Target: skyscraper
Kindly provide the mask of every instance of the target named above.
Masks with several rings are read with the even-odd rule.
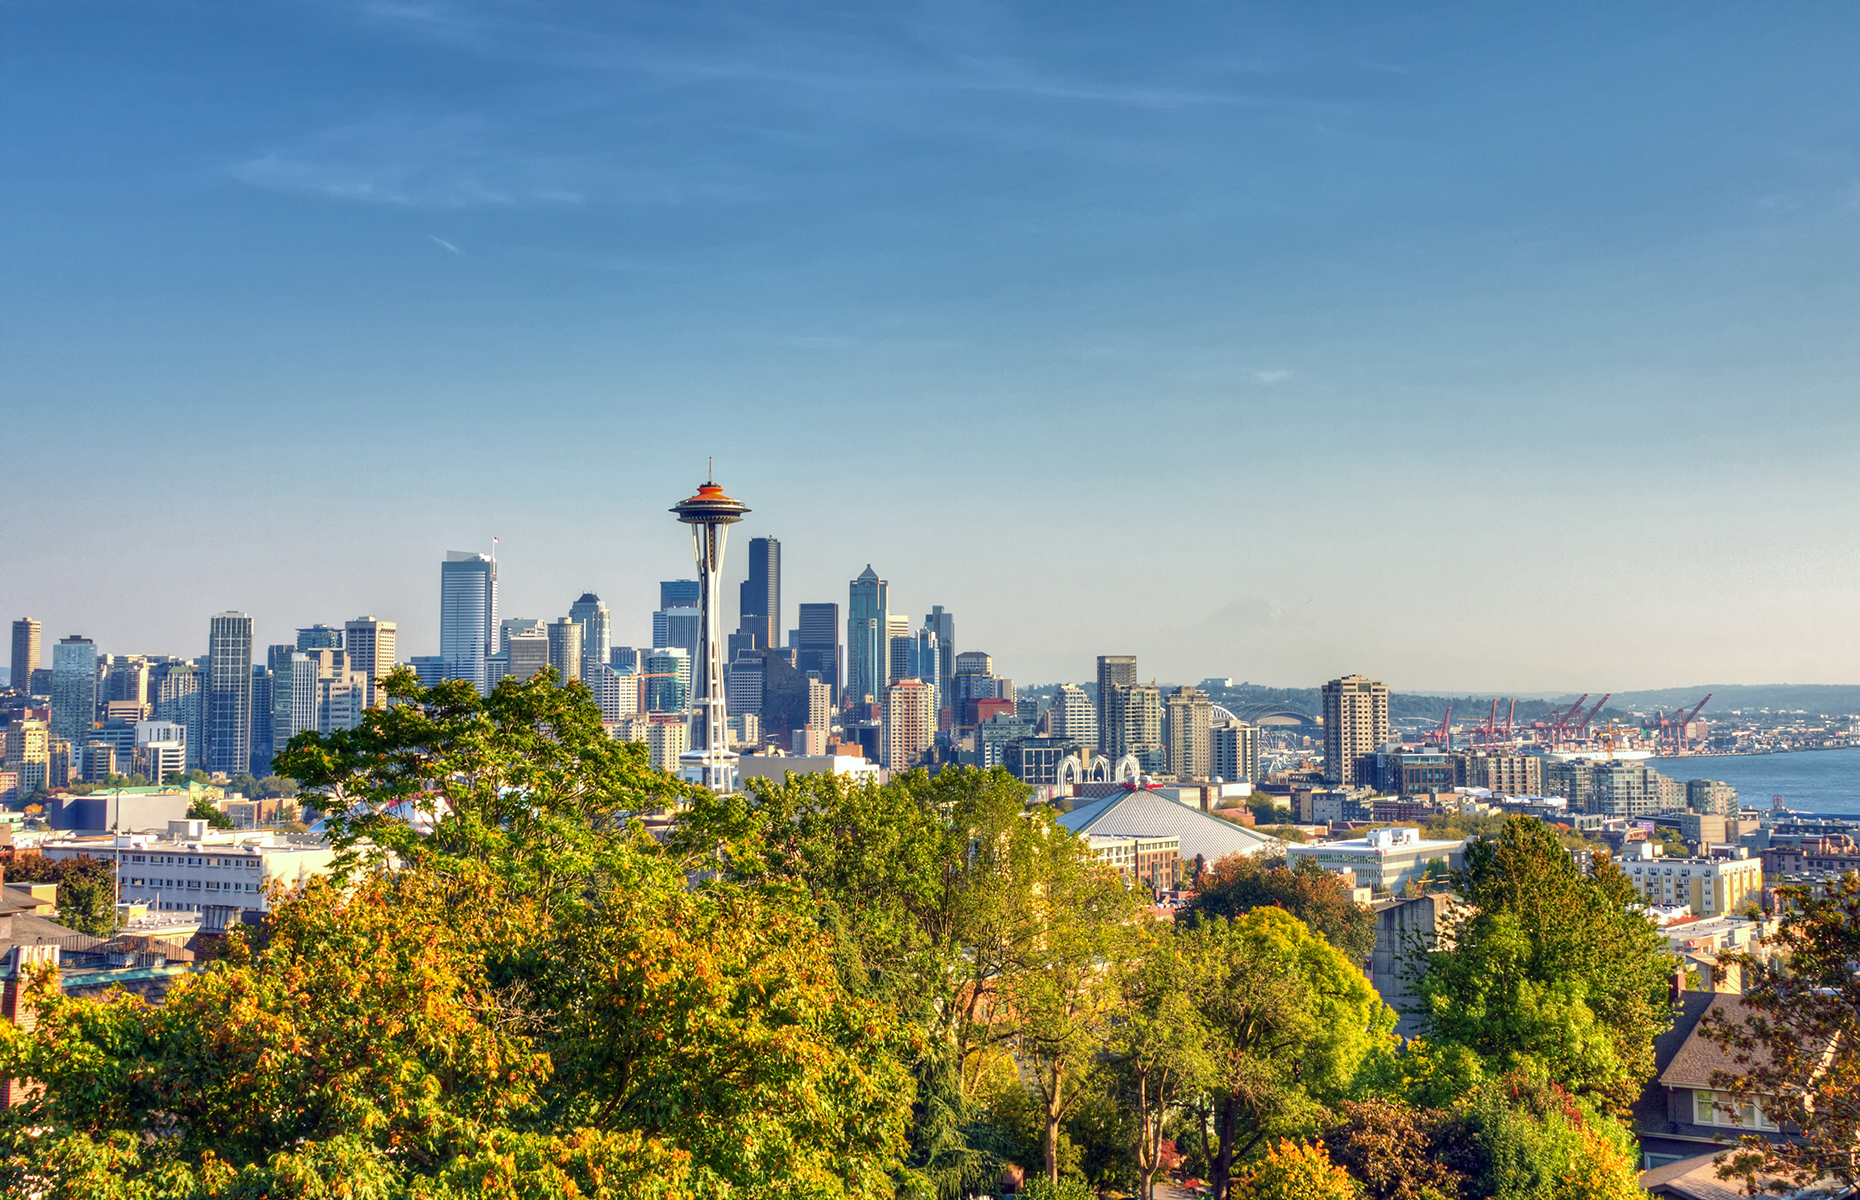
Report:
[[[803,673],[812,672],[829,688],[830,703],[837,703],[841,680],[839,634],[839,606],[835,603],[804,603],[799,606],[799,623],[796,668]]]
[[[847,672],[845,695],[853,703],[863,702],[868,696],[876,700],[883,697],[888,665],[888,586],[869,566],[850,586],[847,644]]]
[[[386,696],[379,688],[379,682],[392,672],[397,663],[396,653],[397,627],[395,622],[379,620],[371,614],[347,622],[345,626],[345,641],[351,668],[366,678],[366,707],[385,707]]]
[[[581,650],[583,661],[582,676],[591,676],[593,665],[607,665],[611,648],[611,615],[607,606],[596,594],[589,592],[584,594],[569,608],[568,617],[582,626]]]
[[[568,616],[548,624],[547,631],[549,665],[556,671],[558,688],[580,679],[583,654],[583,625]]]
[[[1134,755],[1145,773],[1161,773],[1167,770],[1167,746],[1163,739],[1163,707],[1160,692],[1154,684],[1135,684],[1128,687],[1113,685],[1120,702],[1122,726],[1122,753]]]
[[[1083,688],[1068,683],[1059,685],[1051,704],[1051,736],[1069,739],[1086,749],[1095,750],[1100,747],[1099,730],[1096,710]]]
[[[698,580],[672,580],[660,582],[661,600],[660,609],[685,608],[698,608],[700,603],[701,585]]]
[[[694,659],[694,690],[689,759],[680,758],[683,777],[720,793],[735,791],[735,757],[728,749],[721,613],[720,578],[729,526],[740,521],[750,510],[740,502],[727,496],[713,480],[707,480],[694,495],[678,503],[671,511],[692,530],[700,584],[701,631],[698,655]]]
[[[938,704],[942,708],[949,708],[952,702],[953,661],[956,651],[953,614],[947,611],[940,605],[934,605],[924,620],[924,628],[935,633],[939,652]]]
[[[1182,781],[1211,779],[1211,737],[1212,704],[1205,693],[1192,686],[1182,686],[1172,691],[1165,704],[1170,769]]]
[[[1259,784],[1259,745],[1257,728],[1249,723],[1229,721],[1213,728],[1210,735],[1211,751],[1211,769],[1213,776],[1226,782],[1248,781]]]
[[[926,750],[935,743],[937,724],[934,702],[934,688],[920,679],[902,679],[888,687],[885,694],[882,765],[891,770],[902,771],[916,766]]]
[[[1115,762],[1127,752],[1123,736],[1123,689],[1134,686],[1136,681],[1136,660],[1134,656],[1114,655],[1097,657],[1097,692],[1098,724],[1103,752]]]
[[[497,570],[494,557],[472,552],[450,551],[442,565],[442,601],[440,651],[447,678],[470,680],[481,692],[488,691],[487,657],[492,653],[498,628]]]
[[[12,623],[10,671],[10,687],[22,692],[30,692],[32,672],[39,668],[41,648],[42,626],[37,620],[23,616]]]
[[[689,705],[692,668],[691,656],[681,647],[664,647],[651,650],[645,657],[645,670],[641,677],[642,709],[651,712],[685,712]]]
[[[296,637],[296,649],[302,651],[343,648],[343,630],[319,622],[311,627],[298,629]]]
[[[210,772],[223,772],[229,776],[249,770],[251,755],[252,618],[248,614],[226,611],[210,618],[207,679],[204,713],[204,768]]]
[[[771,536],[751,539],[748,545],[749,576],[740,587],[739,632],[751,636],[753,649],[771,649],[780,645],[781,621],[781,562],[779,541]]]
[[[1349,785],[1358,783],[1358,758],[1372,754],[1389,738],[1389,695],[1386,685],[1358,675],[1349,675],[1326,683],[1322,689],[1325,755],[1324,776],[1328,781]]]
[[[55,645],[53,655],[53,676],[49,730],[51,737],[67,741],[74,747],[81,746],[95,718],[98,682],[97,651],[92,641],[79,635],[70,635]]]
[[[190,770],[201,767],[204,738],[202,671],[193,661],[169,664],[163,672],[155,697],[155,719],[182,725],[186,728],[187,765]]]

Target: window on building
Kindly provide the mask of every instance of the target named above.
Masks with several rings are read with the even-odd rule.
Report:
[[[1754,1101],[1737,1102],[1728,1093],[1699,1090],[1695,1090],[1695,1123],[1699,1124],[1773,1131],[1779,1127]]]

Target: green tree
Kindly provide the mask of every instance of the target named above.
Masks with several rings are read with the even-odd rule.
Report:
[[[211,828],[220,829],[231,829],[235,826],[232,818],[216,806],[212,801],[202,795],[192,798],[187,813],[188,819],[206,821]]]
[[[1441,941],[1446,948],[1429,954],[1418,985],[1429,1042],[1467,1047],[1492,1075],[1540,1065],[1550,1079],[1579,1094],[1596,1097],[1617,1111],[1625,1111],[1652,1070],[1654,1037],[1670,1023],[1665,991],[1674,962],[1620,870],[1598,856],[1585,876],[1552,832],[1533,819],[1513,817],[1496,838],[1470,842],[1456,884],[1465,904],[1454,908]]]
[[[230,779],[228,785],[229,790],[234,791],[247,798],[257,798],[260,794],[258,781],[252,774],[243,772],[233,775]]]
[[[1283,857],[1257,859],[1238,852],[1220,858],[1193,883],[1192,895],[1177,920],[1192,922],[1204,914],[1231,918],[1262,907],[1276,906],[1287,910],[1353,960],[1366,960],[1374,946],[1376,923],[1372,910],[1356,903],[1340,876],[1324,869],[1307,857],[1290,869]]]
[[[1723,963],[1742,969],[1747,1016],[1739,1022],[1713,1012],[1698,1032],[1727,1050],[1740,1066],[1737,1072],[1719,1072],[1713,1086],[1727,1093],[1737,1111],[1760,1104],[1772,1120],[1795,1127],[1799,1136],[1779,1143],[1750,1133],[1719,1167],[1721,1177],[1741,1180],[1747,1192],[1803,1190],[1829,1178],[1849,1187],[1860,1182],[1860,1050],[1860,885],[1860,875],[1851,872],[1821,893],[1794,884],[1777,889],[1783,907],[1776,932],[1765,939],[1762,955],[1747,950],[1723,956]]]
[[[1184,1097],[1212,1083],[1213,1067],[1209,1052],[1210,1033],[1193,999],[1186,964],[1174,929],[1149,927],[1137,933],[1147,943],[1121,965],[1118,1019],[1105,1047],[1117,1091],[1135,1119],[1135,1164],[1140,1200],[1153,1200],[1156,1180],[1164,1165],[1165,1122]]]
[[[57,886],[56,902],[58,922],[76,931],[93,936],[108,936],[116,927],[116,900],[115,865],[111,859],[87,855],[51,860],[37,854],[17,855],[6,867],[6,878],[12,882],[53,884]]]
[[[1216,1143],[1209,1157],[1216,1198],[1224,1197],[1235,1166],[1268,1137],[1297,1133],[1314,1125],[1325,1105],[1350,1095],[1360,1080],[1392,1053],[1395,1015],[1380,1001],[1359,968],[1299,920],[1280,908],[1266,906],[1231,920],[1205,917],[1180,933],[1195,1005],[1208,1025],[1212,1076],[1208,1091]]]
[[[424,689],[405,671],[387,683],[400,705],[369,711],[358,730],[293,739],[291,773],[315,792],[345,853],[339,873],[280,900],[259,943],[235,935],[214,967],[180,981],[160,1009],[121,994],[102,1001],[66,999],[41,985],[39,1030],[0,1029],[0,1071],[44,1085],[31,1103],[0,1114],[2,1192],[31,1187],[49,1197],[308,1195],[336,1180],[347,1196],[893,1196],[913,1091],[904,1032],[886,1009],[843,988],[818,910],[804,890],[777,882],[748,887],[717,875],[715,863],[659,846],[628,818],[691,790],[646,763],[641,748],[612,741],[584,689],[506,679],[488,698],[459,683]]]
[[[299,792],[296,781],[273,773],[257,781],[259,794],[268,798],[278,797],[283,798],[295,797]]]

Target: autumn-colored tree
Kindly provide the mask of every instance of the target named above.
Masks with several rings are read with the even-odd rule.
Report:
[[[362,728],[327,738],[301,735],[287,752],[348,853],[345,871],[279,900],[261,937],[233,936],[218,963],[179,982],[159,1009],[122,995],[101,1001],[63,998],[40,987],[38,1029],[0,1028],[0,1073],[39,1082],[31,1102],[0,1114],[0,1192],[30,1188],[46,1197],[367,1196],[893,1196],[913,1083],[900,1058],[907,1042],[890,1011],[844,989],[812,902],[795,887],[750,887],[704,874],[706,864],[663,849],[625,818],[689,790],[645,764],[639,751],[606,738],[584,690],[507,679],[487,698],[460,684],[427,689],[402,672],[388,682],[398,706],[369,712]]]
[[[1229,1194],[1247,1200],[1357,1200],[1358,1192],[1348,1173],[1332,1163],[1322,1143],[1307,1144],[1281,1139],[1271,1146],[1262,1157],[1234,1180]]]
[[[1737,1113],[1759,1104],[1771,1119],[1799,1131],[1790,1141],[1773,1141],[1752,1133],[1720,1164],[1719,1175],[1743,1181],[1746,1192],[1803,1190],[1828,1179],[1850,1187],[1860,1182],[1860,997],[1860,875],[1851,872],[1818,895],[1814,889],[1792,885],[1776,889],[1782,908],[1777,931],[1765,939],[1762,954],[1745,950],[1722,957],[1743,971],[1745,1018],[1737,1022],[1716,1011],[1701,1023],[1698,1033],[1727,1049],[1739,1069],[1717,1073],[1712,1084],[1729,1095]]]
[[[1323,869],[1311,858],[1302,858],[1296,867],[1288,867],[1283,857],[1260,859],[1237,852],[1222,857],[1195,880],[1189,901],[1177,919],[1190,923],[1202,915],[1234,917],[1261,907],[1277,906],[1293,914],[1354,961],[1366,960],[1374,946],[1376,922],[1372,911],[1356,903],[1340,875]]]
[[[1322,1131],[1332,1159],[1358,1182],[1365,1200],[1444,1200],[1457,1196],[1463,1179],[1448,1163],[1438,1142],[1446,1113],[1379,1098],[1344,1100],[1336,1104]]]
[[[7,865],[4,876],[11,882],[54,884],[58,922],[82,933],[98,937],[111,935],[116,926],[116,881],[114,860],[90,855],[80,855],[59,859],[50,859],[36,853],[16,855]]]

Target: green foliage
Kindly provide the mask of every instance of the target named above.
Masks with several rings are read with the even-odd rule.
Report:
[[[1466,1177],[1465,1194],[1493,1200],[1636,1200],[1640,1193],[1634,1141],[1621,1124],[1580,1098],[1531,1074],[1518,1073],[1490,1082],[1461,1104],[1438,1132],[1435,1143],[1446,1164]]]
[[[6,878],[12,882],[53,884],[57,886],[56,901],[58,922],[81,933],[96,936],[107,936],[115,929],[115,873],[113,860],[89,855],[82,855],[61,859],[49,859],[37,854],[17,855],[6,867]]]
[[[1860,1164],[1853,1151],[1860,1139],[1860,1019],[1860,875],[1850,872],[1817,895],[1814,889],[1792,885],[1777,889],[1784,906],[1776,933],[1765,939],[1763,956],[1748,950],[1724,956],[1723,962],[1742,969],[1747,1016],[1739,1023],[1714,1012],[1699,1032],[1748,1065],[1740,1074],[1718,1073],[1712,1084],[1742,1104],[1761,1102],[1772,1118],[1801,1131],[1795,1140],[1773,1143],[1758,1134],[1747,1135],[1719,1169],[1724,1178],[1741,1180],[1747,1192],[1801,1190],[1829,1177],[1850,1186],[1860,1181]]]
[[[1261,907],[1276,906],[1287,910],[1353,960],[1366,960],[1375,942],[1375,916],[1369,909],[1354,902],[1340,875],[1325,870],[1310,859],[1302,859],[1296,869],[1287,867],[1285,858],[1259,859],[1235,852],[1218,860],[1194,882],[1192,897],[1177,919],[1191,923],[1204,916],[1234,917]]]
[[[1097,1192],[1092,1185],[1082,1179],[1072,1178],[1050,1181],[1044,1178],[1036,1178],[1028,1181],[1018,1194],[1026,1200],[1097,1200]]]
[[[1205,918],[1180,932],[1193,1003],[1206,1023],[1212,1071],[1208,1088],[1217,1145],[1210,1167],[1218,1195],[1234,1167],[1269,1137],[1295,1136],[1314,1126],[1326,1105],[1351,1096],[1367,1079],[1388,1070],[1395,1016],[1371,989],[1361,970],[1302,922],[1280,908],[1260,908],[1235,919]]]
[[[1540,1070],[1564,1087],[1624,1112],[1653,1068],[1653,1039],[1671,1020],[1664,997],[1673,961],[1657,931],[1640,913],[1630,885],[1606,862],[1597,862],[1592,878],[1582,875],[1552,832],[1532,818],[1512,817],[1497,838],[1472,841],[1456,883],[1465,903],[1450,919],[1442,942],[1451,948],[1428,954],[1425,973],[1418,982],[1430,1043],[1463,1046],[1479,1057],[1486,1075],[1522,1069]]]
[[[287,798],[296,796],[299,790],[296,781],[273,773],[257,781],[258,794],[267,798]]]
[[[508,680],[489,698],[449,685],[424,690],[405,672],[389,683],[402,705],[369,711],[362,728],[329,738],[301,735],[289,748],[349,850],[344,873],[280,900],[260,941],[234,936],[214,967],[179,982],[159,1009],[120,993],[102,1001],[65,998],[39,984],[39,1029],[0,1028],[0,1071],[44,1085],[31,1102],[0,1114],[0,1193],[31,1186],[47,1196],[676,1196],[890,1197],[895,1193],[914,1087],[905,1063],[911,1041],[886,1009],[842,987],[829,938],[804,890],[703,878],[708,862],[657,846],[625,817],[690,790],[646,766],[636,751],[606,738],[584,692]],[[400,853],[393,867],[354,841],[364,832]],[[406,819],[423,811],[435,826],[423,837]]]
[[[1292,824],[1279,824],[1266,826],[1258,829],[1257,831],[1271,836],[1283,841],[1301,844],[1306,842],[1305,833]]]
[[[211,828],[220,829],[231,829],[235,826],[232,818],[216,806],[203,795],[191,799],[187,814],[188,819],[206,821]]]

